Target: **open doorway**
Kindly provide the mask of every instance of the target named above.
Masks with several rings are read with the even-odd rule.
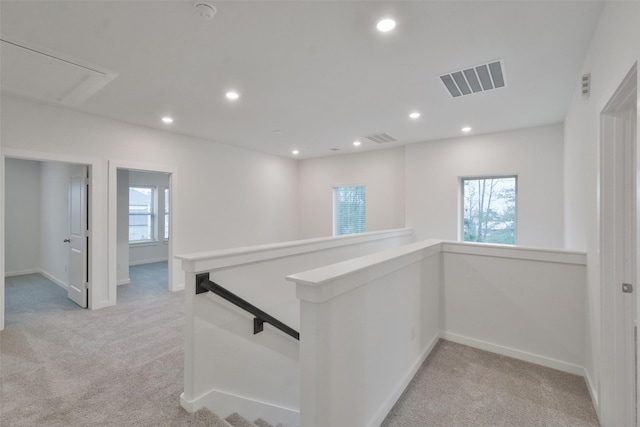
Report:
[[[38,304],[57,302],[61,309],[89,308],[90,273],[89,256],[90,244],[88,204],[90,187],[90,165],[70,163],[59,161],[46,161],[24,158],[5,157],[4,217],[5,221],[5,270],[4,287],[6,316],[38,310]]]
[[[130,284],[135,287],[140,285],[162,287],[168,290],[168,268],[170,237],[170,174],[165,172],[145,171],[117,168],[117,286]]]
[[[166,263],[166,283],[163,288],[173,291],[182,289],[180,278],[173,277],[181,271],[173,258],[175,239],[173,208],[176,192],[177,173],[175,167],[163,165],[152,165],[134,161],[125,161],[109,160],[109,194],[108,199],[109,209],[109,258],[109,294],[117,295],[118,286],[130,283],[130,265],[138,271],[145,265],[152,267],[154,263]],[[136,198],[134,206],[130,206],[129,199]],[[130,217],[134,218],[130,227]]]

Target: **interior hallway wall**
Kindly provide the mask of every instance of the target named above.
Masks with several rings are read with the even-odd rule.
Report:
[[[5,227],[6,231],[4,243],[6,256],[6,275],[17,275],[38,272],[40,268],[41,194],[41,163],[36,161],[17,159],[6,159],[6,190],[4,202],[5,218]]]
[[[517,244],[523,246],[554,248],[564,248],[563,201],[563,124],[554,124],[499,133],[476,135],[406,145],[406,195],[407,227],[413,228],[420,239],[433,238],[457,241],[460,222],[460,196],[459,189],[461,177],[501,175],[517,175]]]
[[[66,108],[42,104],[3,93],[0,125],[3,150],[9,149],[94,159],[104,172],[98,177],[100,184],[93,188],[93,194],[100,206],[93,236],[101,253],[93,253],[99,263],[94,272],[95,281],[92,296],[95,300],[95,308],[115,303],[115,296],[107,285],[108,269],[107,258],[108,231],[107,180],[109,159],[143,163],[150,165],[169,165],[177,170],[179,176],[173,194],[174,253],[178,254],[291,240],[297,239],[297,160],[269,155],[201,139],[125,123],[82,113]],[[185,282],[179,263],[174,262],[174,281],[178,284]]]
[[[333,235],[333,187],[340,186],[366,185],[366,231],[373,231],[385,229],[403,228],[405,223],[405,184],[404,170],[405,164],[404,147],[399,147],[381,150],[311,159],[299,160],[298,184],[299,214],[299,238],[327,237]]]
[[[600,340],[602,322],[611,320],[602,318],[601,301],[598,194],[599,164],[599,131],[600,113],[623,79],[640,57],[640,2],[606,2],[597,28],[587,53],[581,73],[591,73],[591,93],[589,99],[583,99],[576,80],[572,101],[565,120],[565,205],[566,243],[568,248],[587,252],[587,280],[588,284],[587,305],[587,344],[585,365],[592,391],[597,399],[603,370],[610,368],[601,366],[600,354],[601,348]]]

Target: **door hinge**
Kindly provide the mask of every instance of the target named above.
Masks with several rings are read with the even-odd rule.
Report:
[[[623,283],[622,286],[622,292],[625,293],[632,293],[633,291],[633,285],[629,283]]]

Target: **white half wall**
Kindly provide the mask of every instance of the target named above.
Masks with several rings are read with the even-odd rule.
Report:
[[[457,240],[460,221],[459,181],[461,177],[492,175],[517,175],[517,244],[531,247],[564,248],[563,207],[563,124],[554,124],[543,126],[491,134],[477,135],[406,145],[406,226],[414,229],[418,239],[434,238],[448,240]]]
[[[40,265],[40,234],[41,226],[40,222],[41,212],[40,204],[41,194],[41,163],[36,161],[17,159],[6,159],[6,188],[4,204],[6,233],[4,242],[6,258],[6,275],[13,275],[27,274],[39,271]]]
[[[331,236],[333,232],[333,187],[339,186],[366,185],[366,231],[401,228],[405,227],[404,172],[404,147],[313,159],[300,160],[298,166],[299,238],[303,239],[316,237]]]

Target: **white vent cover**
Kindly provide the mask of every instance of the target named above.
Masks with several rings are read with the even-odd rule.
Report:
[[[0,54],[2,58],[2,73],[0,81],[0,85],[3,90],[43,100],[56,102],[74,106],[78,106],[101,89],[118,75],[117,74],[80,60],[14,40],[3,36],[0,40]]]
[[[399,140],[385,132],[382,133],[374,134],[363,137],[373,142],[380,144],[381,143],[396,142]]]
[[[482,92],[506,86],[506,77],[504,69],[504,64],[502,60],[492,62],[445,74],[439,77],[452,97],[458,97],[475,93]]]

